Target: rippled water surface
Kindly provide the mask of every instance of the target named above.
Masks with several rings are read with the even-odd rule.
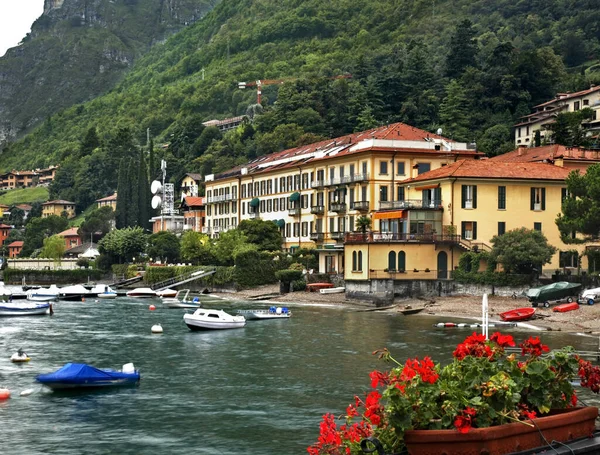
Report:
[[[430,355],[437,361],[448,362],[455,345],[464,339],[470,330],[433,328],[433,322],[445,322],[431,316],[404,316],[327,307],[289,306],[294,315],[288,320],[249,321],[243,329],[203,332],[190,332],[181,319],[186,310],[162,308],[159,301],[120,298],[114,301],[58,302],[53,316],[0,318],[0,385],[11,389],[12,399],[0,403],[0,453],[5,454],[142,454],[289,455],[306,453],[306,447],[317,439],[319,422],[323,413],[342,414],[354,395],[369,389],[368,371],[387,368],[371,352],[387,346],[397,360],[402,361],[408,357]],[[124,363],[133,362],[143,375],[139,387],[83,393],[58,394],[35,384],[36,374],[52,372],[68,362],[81,362],[104,368],[120,368]],[[580,350],[597,350],[598,339],[555,332],[540,332],[542,340],[553,348],[569,344]],[[206,298],[203,306],[231,311],[261,305],[236,303]],[[8,357],[21,347],[33,358],[28,364],[12,364]],[[161,323],[165,333],[153,336],[150,329],[156,323]],[[36,390],[32,395],[20,397],[19,392],[29,388]],[[513,330],[518,339],[524,338],[528,332]],[[158,308],[150,312],[148,306],[153,303]]]

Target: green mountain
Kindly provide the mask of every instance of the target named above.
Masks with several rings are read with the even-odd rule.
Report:
[[[217,0],[45,0],[43,14],[32,26],[32,31],[23,41],[21,46],[11,49],[0,60],[0,143],[15,137],[61,109],[92,99],[114,87],[137,58],[144,54],[152,45],[204,16],[215,4]]]
[[[150,49],[109,93],[46,118],[43,124],[22,140],[5,147],[0,162],[1,168],[63,164],[58,180],[51,188],[51,196],[76,200],[80,206],[115,189],[119,164],[124,157],[137,159],[139,147],[146,147],[147,132],[155,140],[157,158],[167,159],[170,179],[176,180],[185,171],[214,173],[266,153],[399,120],[432,131],[442,127],[444,135],[460,141],[476,141],[479,150],[496,155],[512,148],[512,125],[534,105],[552,98],[558,91],[579,90],[600,79],[593,70],[600,47],[600,11],[593,0],[536,0],[516,2],[512,0],[373,0],[362,2],[346,0],[223,0],[203,19]],[[204,128],[203,121],[249,113],[254,121],[223,136],[215,127]],[[238,90],[238,81],[283,80],[263,87],[262,106],[256,106],[256,89]],[[150,171],[155,177],[156,164]]]

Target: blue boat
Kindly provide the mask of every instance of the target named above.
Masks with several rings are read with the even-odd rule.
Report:
[[[38,375],[35,380],[54,390],[58,390],[82,388],[93,388],[123,386],[137,385],[140,380],[140,375],[139,370],[136,370],[131,363],[124,365],[121,371],[109,369],[99,369],[90,365],[77,363],[68,363],[61,368],[53,373]]]

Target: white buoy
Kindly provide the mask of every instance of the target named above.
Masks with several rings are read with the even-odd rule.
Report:
[[[30,388],[31,389],[26,389],[20,392],[20,396],[28,396],[34,393],[34,389]]]
[[[152,333],[157,334],[163,333],[163,329],[161,325],[160,324],[156,324],[152,326],[151,331]]]

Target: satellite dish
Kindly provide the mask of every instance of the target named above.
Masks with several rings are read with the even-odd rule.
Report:
[[[156,209],[160,207],[162,203],[161,197],[157,195],[156,195],[152,198],[151,203],[151,205],[153,209]]]
[[[437,134],[440,135],[442,135],[442,128],[438,128],[437,130]]]
[[[151,190],[152,194],[155,194],[161,191],[162,189],[161,181],[155,180],[151,183]]]

